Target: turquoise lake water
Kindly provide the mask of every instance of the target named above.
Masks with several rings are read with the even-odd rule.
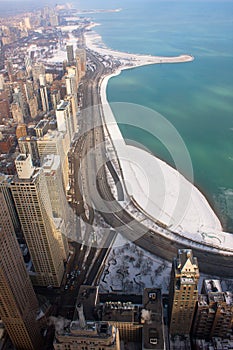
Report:
[[[100,23],[96,30],[102,37],[105,44],[113,49],[135,53],[143,53],[155,55],[177,55],[185,53],[192,54],[196,59],[190,63],[180,64],[147,66],[125,71],[119,76],[112,78],[109,82],[107,92],[109,102],[126,102],[135,103],[152,109],[160,113],[173,124],[183,139],[190,153],[194,171],[194,183],[201,190],[217,213],[225,229],[233,232],[233,74],[233,1],[214,1],[188,0],[184,1],[130,0],[123,1],[108,0],[76,0],[72,2],[76,8],[122,8],[121,12],[90,15],[92,19]],[[163,145],[150,135],[138,129],[124,125],[120,125],[124,137],[138,142],[146,146],[157,156],[164,160],[173,164],[170,156]],[[35,4],[31,1],[2,1],[0,5],[1,14],[12,12],[16,10],[32,9]],[[64,1],[42,0],[41,6],[46,4],[53,5]],[[114,108],[115,117],[119,120],[118,110]]]
[[[126,102],[135,103],[152,109],[160,113],[173,124],[183,139],[191,156],[194,172],[194,183],[201,190],[217,213],[225,229],[233,231],[233,54],[233,2],[215,1],[202,2],[198,1],[146,1],[128,1],[115,3],[115,7],[121,7],[123,11],[115,13],[107,13],[95,15],[94,19],[102,25],[95,28],[102,37],[105,44],[114,49],[136,53],[143,53],[155,55],[177,55],[185,53],[192,54],[195,58],[194,62],[182,64],[164,64],[149,66],[123,71],[120,76],[112,78],[109,82],[107,93],[110,102]],[[149,148],[155,155],[172,164],[171,157],[163,146],[154,138],[141,130],[125,125],[119,125],[124,137],[139,142]],[[113,108],[116,119],[119,118],[117,108]],[[114,7],[109,4],[101,7]]]

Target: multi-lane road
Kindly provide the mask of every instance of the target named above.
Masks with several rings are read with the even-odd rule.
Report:
[[[107,180],[106,167],[102,164],[107,164],[108,160],[103,127],[103,113],[99,91],[100,84],[104,75],[108,73],[108,69],[98,57],[88,50],[87,55],[95,68],[88,71],[82,85],[83,96],[79,136],[72,150],[73,156],[71,162],[73,162],[72,167],[73,204],[76,208],[76,211],[84,217],[86,221],[92,224],[95,211],[99,212],[107,223],[128,238],[143,248],[171,262],[177,254],[178,249],[192,248],[195,257],[197,255],[200,271],[217,276],[228,277],[232,277],[232,271],[233,255],[221,254],[215,250],[206,249],[201,244],[199,245],[191,240],[183,240],[177,235],[177,241],[167,236],[161,234],[161,230],[157,232],[150,230],[140,222],[136,220],[132,216],[128,211],[122,208],[119,202],[115,200]],[[113,181],[117,182],[116,178],[117,174],[113,174]],[[99,258],[98,262],[101,263]]]

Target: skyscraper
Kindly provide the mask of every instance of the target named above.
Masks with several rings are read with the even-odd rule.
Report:
[[[18,140],[19,138],[27,136],[27,125],[25,124],[21,124],[17,125],[16,132],[16,136]]]
[[[31,29],[30,18],[31,17],[25,17],[24,20],[24,22],[26,29]]]
[[[78,68],[78,72],[79,78],[80,79],[85,75],[86,71],[86,50],[84,49],[78,48],[76,51],[76,64]]]
[[[35,85],[39,82],[39,78],[40,74],[45,75],[45,66],[41,63],[35,63],[32,67],[32,72],[33,80]]]
[[[58,131],[61,131],[67,134],[68,138],[67,137],[68,143],[69,141],[68,147],[70,147],[70,144],[74,135],[74,120],[71,111],[71,105],[69,101],[65,101],[61,100],[59,105],[57,107],[56,113],[57,123],[57,127]]]
[[[78,100],[77,96],[78,90],[78,81],[79,83],[78,76],[78,72],[77,68],[73,66],[74,67],[67,67],[67,71],[68,73],[66,77],[65,76],[66,87],[66,91],[67,95],[66,100],[69,100],[71,105],[71,109],[74,122],[74,127],[76,130],[77,122]]]
[[[30,154],[32,159],[33,165],[39,165],[39,159],[40,161],[37,145],[37,141],[36,137],[32,136],[25,136],[27,137],[22,137],[18,139],[18,142],[20,153],[25,154]]]
[[[68,95],[74,95],[74,93],[77,97],[77,84],[75,75],[72,75],[70,74],[65,77],[66,87],[67,96]]]
[[[63,256],[57,237],[56,228],[52,216],[52,212],[45,178],[43,168],[37,168],[33,167],[30,155],[24,155],[20,154],[17,158],[15,163],[18,175],[14,177],[10,184],[10,187],[21,224],[23,232],[31,257],[34,269],[31,274],[32,281],[35,285],[46,286],[51,285],[56,287],[60,286],[64,271]]]
[[[0,90],[4,91],[2,90],[4,90],[4,85],[5,81],[4,76],[3,74],[0,74]]]
[[[67,56],[68,64],[73,64],[74,60],[74,54],[73,45],[68,45],[66,46]]]
[[[48,112],[49,110],[49,109],[48,92],[46,86],[40,86],[40,95],[41,101],[42,111],[44,112]]]
[[[51,204],[52,211],[54,219],[56,226],[57,237],[61,250],[63,254],[63,259],[67,260],[69,252],[68,242],[67,235],[67,230],[68,222],[70,222],[69,211],[69,207],[67,204],[62,181],[62,175],[61,164],[59,155],[48,155],[44,160],[43,167],[49,195]]]
[[[34,119],[37,117],[38,113],[38,101],[36,95],[35,95],[31,97],[28,102],[29,110],[31,118]]]
[[[4,191],[0,186],[0,220],[1,224],[0,231],[0,315],[5,325],[7,331],[13,343],[17,349],[28,350],[38,350],[42,348],[42,338],[40,334],[40,330],[36,320],[36,315],[39,306],[28,274],[25,266],[18,242],[15,235],[10,213],[9,213],[6,199],[4,195]]]
[[[197,258],[193,256],[192,250],[188,249],[182,249],[178,251],[178,256],[174,259],[172,269],[170,284],[170,294],[169,292],[170,300],[169,304],[170,318],[170,335],[185,335],[189,334],[191,329],[195,308],[196,303],[198,299],[198,291],[197,287],[199,278],[199,270],[198,265]]]
[[[53,90],[51,93],[51,99],[52,109],[56,110],[58,104],[61,98],[60,90]]]

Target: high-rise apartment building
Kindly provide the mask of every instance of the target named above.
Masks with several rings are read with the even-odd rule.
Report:
[[[35,93],[34,90],[33,81],[29,79],[27,79],[23,85],[23,88],[26,101],[29,102],[29,100],[33,97]]]
[[[66,85],[66,89],[67,95],[72,95],[76,96],[77,99],[78,85],[77,80],[75,75],[71,74],[68,74],[65,78]]]
[[[60,90],[52,90],[51,93],[50,98],[51,96],[51,101],[53,111],[54,110],[56,110],[57,106],[59,103],[61,99],[61,97]]]
[[[27,56],[25,56],[25,66],[28,77],[29,76],[31,75],[32,67],[32,61],[29,55]]]
[[[45,75],[45,66],[41,63],[35,63],[32,67],[32,72],[33,80],[34,84],[39,83],[39,76],[42,75],[40,74]]]
[[[25,88],[23,84],[16,84],[18,85],[14,88],[13,99],[13,103],[17,104],[21,110],[24,117],[27,117],[29,114],[28,106],[27,103],[26,98],[27,100]]]
[[[28,102],[29,110],[31,118],[34,119],[37,117],[38,113],[38,101],[36,95],[35,95],[31,97]]]
[[[27,136],[25,137],[20,137],[18,140],[18,142],[20,153],[25,154],[30,154],[32,159],[33,165],[39,165],[39,161],[40,159],[37,146],[37,138],[34,136]]]
[[[74,54],[73,45],[68,45],[66,46],[67,56],[68,64],[73,64],[74,60]]]
[[[36,136],[39,138],[45,135],[49,129],[49,120],[45,119],[41,119],[43,120],[40,120],[38,124],[35,127]]]
[[[67,203],[66,198],[63,187],[61,164],[59,155],[49,155],[44,159],[43,168],[44,172],[49,195],[52,209],[52,213],[56,227],[57,238],[63,255],[63,259],[67,260],[69,252],[68,241],[67,234],[68,236],[68,223],[71,224],[71,218],[69,215],[69,207]]]
[[[10,104],[8,98],[6,99],[7,98],[2,98],[1,94],[0,97],[0,121],[2,122],[3,117],[5,119],[9,119],[11,117],[10,112]]]
[[[4,85],[5,81],[4,76],[3,74],[0,74],[0,91],[3,91],[4,89]]]
[[[77,130],[78,118],[77,119],[78,111],[78,104],[77,95],[69,95],[65,97],[65,101],[69,102],[70,106],[70,110],[73,121],[72,122],[74,130],[75,131]]]
[[[64,271],[63,255],[58,242],[55,224],[53,222],[51,206],[43,168],[37,168],[33,167],[30,155],[25,155],[21,154],[17,158],[15,163],[18,175],[13,178],[10,184],[10,187],[20,221],[23,233],[32,259],[33,269],[31,276],[32,280],[35,285],[46,286],[51,285],[56,287],[60,286]]]
[[[79,76],[78,67],[75,65],[71,65],[73,66],[68,66],[66,67],[67,75],[68,77],[72,77],[74,78],[73,82],[74,80],[73,86],[72,86],[70,91],[67,90],[67,94],[72,94],[77,92],[79,81]],[[67,89],[67,86],[66,87]]]
[[[19,124],[16,129],[16,136],[18,140],[19,138],[27,136],[27,125],[25,124]]]
[[[80,80],[85,74],[86,72],[86,50],[81,48],[78,48],[76,51],[76,62],[78,69],[78,74]]]
[[[65,78],[66,86],[66,91],[67,95],[66,100],[70,101],[71,108],[71,112],[73,117],[74,128],[76,129],[77,121],[78,103],[78,99],[77,95],[78,91],[78,83],[79,81],[78,76],[78,72],[77,67],[73,67],[67,67],[67,71],[68,73]]]
[[[17,102],[13,102],[11,105],[11,110],[12,116],[15,122],[18,123],[24,123],[24,116],[21,108]]]
[[[55,14],[51,14],[49,18],[50,22],[50,25],[54,27],[59,25],[59,16]]]
[[[68,135],[69,143],[70,143],[73,137],[74,133],[74,122],[73,117],[71,111],[71,106],[69,101],[65,101],[61,100],[59,105],[57,106],[56,115],[57,121],[57,125],[58,131],[60,131],[64,132]]]
[[[47,87],[45,86],[40,86],[40,95],[42,111],[44,112],[48,112],[49,111],[49,107],[48,94]]]
[[[199,270],[198,265],[197,258],[193,256],[192,250],[188,249],[182,249],[178,251],[178,256],[174,259],[172,268],[170,284],[170,292],[169,296],[170,298],[169,304],[170,318],[170,335],[186,335],[190,333],[191,328],[195,309],[196,303],[198,299],[198,290]]]
[[[24,24],[26,28],[27,29],[31,29],[30,17],[25,17],[24,20]]]
[[[44,172],[50,198],[53,217],[57,218],[62,217],[64,206],[64,205],[63,201],[65,196],[63,191],[62,180],[62,173],[61,169],[60,156],[51,154],[49,155],[48,155],[44,158],[43,167]]]
[[[14,77],[14,71],[13,64],[11,60],[7,60],[6,63],[6,68],[8,76],[10,81],[12,82]],[[3,43],[4,45],[4,42]]]
[[[49,130],[46,134],[41,137],[39,137],[37,141],[37,145],[40,161],[42,165],[43,161],[44,157],[45,157],[50,154],[59,155],[60,157],[62,171],[64,187],[66,188],[66,187],[68,183],[68,153],[70,146],[70,138],[67,132],[62,132],[55,130]]]
[[[221,285],[219,280],[204,280],[203,285],[202,292],[199,296],[193,325],[192,333],[195,338],[210,340],[213,337],[227,338],[231,333],[231,324],[233,317],[233,297],[232,293],[222,291]]]
[[[43,160],[44,157],[49,154],[57,154],[61,155],[62,149],[62,143],[63,135],[56,130],[47,133],[41,137],[40,136],[37,140],[37,145],[40,159]]]
[[[63,350],[68,349],[72,350],[79,349],[92,350],[96,348],[98,349],[115,350],[120,350],[120,343],[119,332],[117,328],[109,323],[104,321],[96,322],[90,321],[88,322],[83,311],[83,305],[79,303],[76,306],[77,319],[71,322],[67,325],[66,330],[59,329],[59,332],[56,332],[53,346],[55,350]]]
[[[55,339],[53,345],[55,350],[64,350],[68,349],[72,350],[79,349],[91,350],[95,349],[116,350],[120,350],[120,344],[119,333],[117,329],[113,326],[106,322],[87,322],[84,329],[81,327],[79,321],[72,321],[69,327],[69,331],[67,330],[62,334],[56,333]]]
[[[9,200],[5,197],[4,188],[0,187],[0,220],[1,224],[0,229],[0,317],[3,321],[6,329],[16,349],[23,350],[40,350],[42,347],[42,339],[39,326],[36,319],[39,306],[28,274],[24,262],[15,234],[10,213],[8,209],[7,200]]]

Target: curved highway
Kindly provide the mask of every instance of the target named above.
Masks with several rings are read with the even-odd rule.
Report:
[[[73,194],[73,205],[76,206],[76,212],[84,216],[86,221],[92,223],[95,210],[98,210],[106,222],[112,227],[139,246],[164,259],[171,262],[176,255],[178,249],[192,248],[194,254],[198,259],[200,271],[205,273],[223,277],[232,277],[232,272],[233,256],[225,252],[224,256],[215,250],[205,249],[205,245],[186,239],[181,240],[181,236],[177,235],[177,241],[161,233],[165,226],[161,224],[160,230],[150,230],[144,225],[138,221],[115,200],[107,180],[106,167],[102,164],[107,164],[108,160],[106,155],[107,151],[102,148],[98,148],[99,145],[104,145],[105,138],[102,123],[104,119],[99,91],[99,87],[104,75],[109,74],[109,69],[105,67],[98,57],[89,51],[87,51],[87,55],[96,68],[88,71],[83,82],[83,102],[80,131],[81,135],[75,143],[71,152],[74,156],[70,159],[72,171],[71,191]],[[104,201],[104,206],[102,207],[95,193],[96,189]],[[95,152],[87,157],[94,148]],[[88,216],[83,213],[87,212],[88,205]],[[171,231],[172,236],[177,234]],[[131,205],[136,205],[132,201]]]

